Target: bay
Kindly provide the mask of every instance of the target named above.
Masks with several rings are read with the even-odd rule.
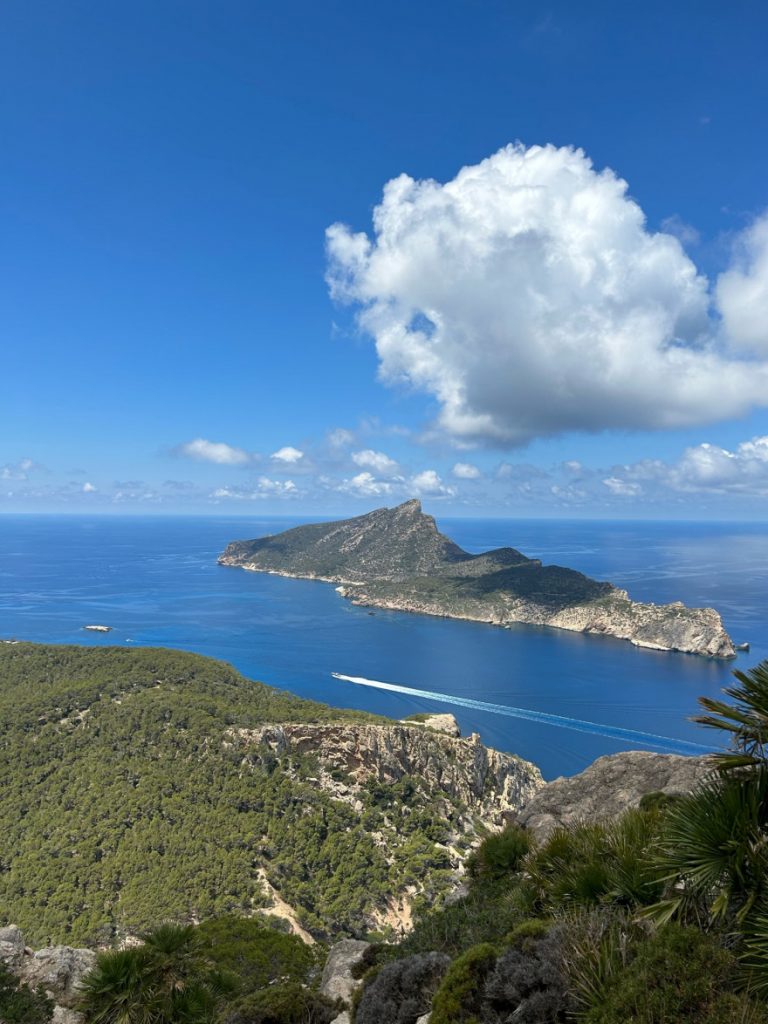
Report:
[[[275,533],[306,520],[266,517],[0,516],[0,637],[56,643],[155,645],[191,650],[228,661],[248,676],[312,699],[399,717],[425,710],[453,711],[465,734],[478,731],[485,743],[537,762],[548,779],[580,771],[598,756],[642,745],[601,734],[601,729],[619,728],[710,746],[718,738],[690,722],[699,695],[718,695],[734,671],[768,658],[768,528],[764,524],[545,520],[440,519],[441,529],[471,552],[509,544],[546,562],[564,565],[627,588],[636,600],[716,606],[735,642],[750,641],[753,649],[730,663],[639,649],[618,640],[525,626],[504,629],[480,624],[358,608],[341,599],[332,585],[251,573],[216,565],[216,558],[228,541]],[[479,706],[452,705],[452,698],[557,716],[595,725],[593,732],[518,718]],[[438,694],[441,700],[359,686],[333,677],[334,672]],[[88,632],[81,627],[97,622],[114,627],[108,635]]]

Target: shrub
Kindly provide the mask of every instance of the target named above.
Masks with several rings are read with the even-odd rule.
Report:
[[[379,969],[374,968],[375,974],[368,980],[355,1007],[355,1024],[411,1024],[420,1016],[429,1011],[433,996],[450,962],[448,957],[440,953],[432,952],[412,956],[389,963]]]
[[[274,929],[259,918],[247,918],[235,916],[224,916],[201,923],[196,930],[200,949],[216,968],[237,976],[240,994],[245,995],[278,981],[307,982],[318,963],[313,947],[308,946],[297,936]]]
[[[684,917],[704,913],[715,919],[729,915],[744,916],[758,902],[768,896],[768,851],[764,840],[768,826],[768,767],[760,766],[748,772],[735,773],[708,781],[676,804],[665,817],[663,839],[656,871],[663,878],[675,878],[683,883],[666,904],[668,914],[677,913]]]
[[[733,994],[733,981],[738,961],[711,935],[707,935],[694,928],[669,923],[650,937],[633,945],[627,962],[620,971],[614,972],[609,983],[594,994],[590,1003],[585,1006],[581,1019],[586,1024],[643,1024],[672,1021],[682,1024],[732,1024],[746,1022],[766,1024],[765,1010],[745,997]]]
[[[635,907],[653,903],[663,894],[664,883],[659,880],[654,858],[664,818],[656,812],[631,809],[614,822],[605,824],[593,823],[557,828],[542,847],[529,857],[526,866],[531,879],[538,890],[540,905],[546,908],[608,904],[627,907]]]
[[[529,948],[531,944],[546,936],[553,924],[552,919],[540,918],[533,918],[525,921],[513,929],[505,938],[505,943],[516,948]]]
[[[250,995],[237,1001],[223,1013],[219,1019],[222,1024],[330,1024],[340,1011],[340,1004],[328,999],[319,993],[296,982],[290,982],[282,985],[275,985]]]
[[[54,1004],[42,991],[34,992],[26,985],[19,985],[18,979],[11,972],[4,963],[0,962],[0,1020],[5,1024],[47,1024],[52,1018]]]
[[[564,1019],[570,1004],[567,981],[561,966],[562,961],[559,929],[546,930],[546,922],[530,921],[530,927],[521,926],[513,936],[513,947],[502,954],[485,982],[480,1017],[481,1021],[514,1020],[516,1024],[556,1024]]]
[[[516,879],[511,888],[501,882],[490,882],[482,878],[473,881],[469,891],[464,897],[437,909],[428,908],[417,915],[413,931],[399,944],[403,955],[438,950],[454,958],[470,947],[486,942],[501,942],[504,936],[534,912],[533,902],[536,894],[526,880]]]
[[[98,953],[95,967],[83,978],[81,1008],[87,1020],[93,1024],[178,1024],[208,1024],[223,996],[232,992],[233,980],[216,971],[201,951],[195,928],[164,924],[145,936],[143,945],[121,950]]]
[[[510,825],[504,831],[488,836],[477,850],[468,860],[469,873],[473,877],[485,876],[494,879],[499,879],[519,870],[524,859],[531,849],[533,840],[529,832],[516,825]]]
[[[666,811],[683,797],[679,794],[670,794],[659,791],[654,791],[643,795],[640,800],[639,807],[642,811],[662,812]]]
[[[456,959],[450,966],[433,1000],[430,1024],[474,1024],[481,1009],[483,990],[486,979],[496,960],[496,949],[487,942],[471,948]]]
[[[600,1002],[630,960],[630,944],[640,932],[641,926],[630,919],[624,910],[604,908],[586,910],[579,908],[562,916],[563,940],[561,958],[563,968],[569,979],[575,1017],[581,1020],[585,1013]],[[645,932],[638,937],[642,942]]]

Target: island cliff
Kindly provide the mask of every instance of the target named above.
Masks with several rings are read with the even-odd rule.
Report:
[[[352,519],[297,527],[273,536],[229,543],[218,563],[252,570],[337,583],[341,594],[356,604],[505,625],[521,623],[617,637],[642,647],[722,658],[734,657],[734,646],[714,608],[686,608],[681,602],[659,605],[632,601],[626,591],[588,577],[579,572],[527,557],[509,546],[473,556],[438,531],[434,518],[423,513],[419,500],[411,500],[393,509],[382,508]]]

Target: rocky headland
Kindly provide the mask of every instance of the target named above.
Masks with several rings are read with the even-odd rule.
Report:
[[[408,777],[427,793],[436,794],[444,812],[458,809],[456,824],[463,832],[479,826],[501,826],[508,812],[519,812],[545,784],[538,768],[530,762],[485,746],[477,733],[465,738],[412,724],[399,723],[384,725],[350,723],[326,724],[304,723],[282,723],[251,729],[238,729],[231,732],[232,740],[242,748],[244,758],[261,759],[266,751],[282,758],[291,755],[312,755],[319,769],[312,780],[334,798],[350,804],[359,812],[363,809],[362,790],[372,781],[389,787]]]
[[[525,804],[520,812],[509,817],[532,832],[539,841],[545,840],[552,831],[559,827],[614,819],[630,808],[638,806],[644,796],[655,793],[673,796],[690,792],[713,772],[713,762],[709,756],[694,757],[639,751],[629,751],[601,757],[578,775],[559,778],[539,788]]]
[[[663,605],[633,601],[626,591],[571,569],[541,563],[508,546],[473,556],[438,531],[434,518],[423,513],[419,501],[412,500],[392,509],[383,508],[349,520],[301,526],[273,536],[230,543],[218,560],[221,565],[335,583],[343,596],[359,605],[484,622],[503,626],[520,623],[615,637],[644,648],[688,653],[715,658],[732,658],[736,651],[716,609],[687,607],[679,602]]]

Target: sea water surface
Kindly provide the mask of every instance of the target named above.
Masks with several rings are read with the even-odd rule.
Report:
[[[440,519],[441,529],[472,553],[508,544],[544,561],[568,566],[626,588],[636,600],[716,606],[735,642],[750,641],[752,650],[730,662],[638,649],[623,641],[526,626],[508,628],[354,607],[338,595],[332,585],[254,573],[218,566],[215,559],[230,540],[256,537],[297,525],[298,520],[250,517],[112,517],[4,515],[0,517],[0,638],[97,645],[162,646],[186,649],[229,661],[246,675],[309,698],[398,717],[427,710],[454,712],[465,734],[477,730],[485,743],[537,762],[547,778],[576,773],[601,754],[634,748],[691,751],[687,744],[712,745],[718,736],[690,722],[699,695],[718,695],[735,668],[747,668],[768,657],[768,527],[762,524],[601,521]],[[395,691],[335,678],[334,674],[401,687]],[[107,636],[82,630],[95,622],[114,627]],[[658,737],[644,742],[638,732]]]

